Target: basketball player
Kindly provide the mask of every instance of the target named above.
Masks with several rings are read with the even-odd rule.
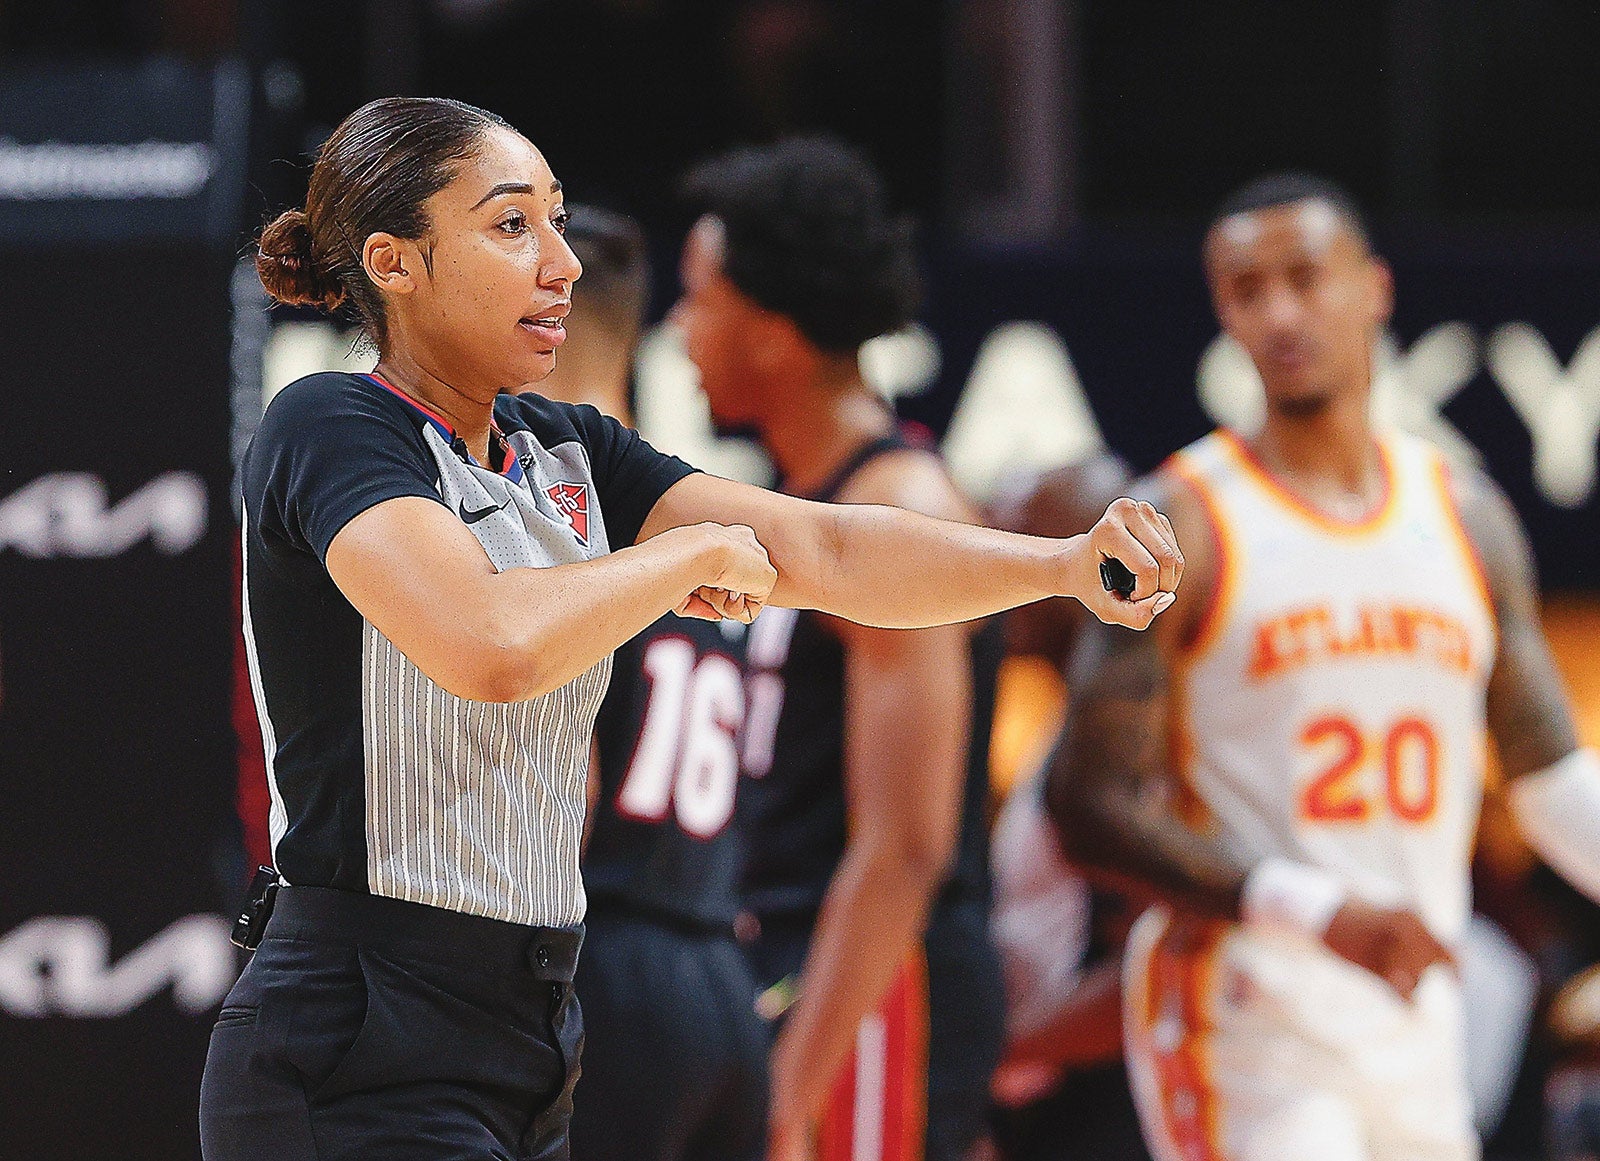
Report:
[[[754,674],[746,750],[754,806],[747,900],[760,928],[752,953],[768,1014],[789,1006],[771,1058],[771,1156],[804,1156],[815,1128],[820,1157],[868,1160],[923,1156],[962,1158],[980,1133],[1003,1024],[1000,972],[988,936],[983,816],[998,632],[964,625],[917,632],[873,630],[811,613],[776,613],[753,625],[748,649]],[[975,519],[934,454],[901,437],[894,417],[861,379],[856,354],[861,342],[905,324],[916,304],[918,283],[908,227],[888,214],[878,178],[863,158],[828,140],[795,140],[717,158],[690,175],[688,190],[704,211],[684,249],[682,298],[675,312],[717,424],[756,432],[791,494],[852,504],[889,504],[966,522]]]
[[[744,715],[744,623],[710,622],[668,615],[616,651],[611,683],[596,720],[588,839],[582,866],[589,902],[585,945],[575,981],[584,1006],[586,1033],[583,1077],[574,1095],[573,1155],[598,1161],[759,1158],[765,1141],[767,1027],[755,1012],[756,987],[734,933],[743,842],[734,817],[739,778],[737,741]],[[590,404],[631,428],[630,383],[633,358],[648,301],[649,272],[643,232],[634,220],[593,207],[574,207],[566,238],[586,272],[575,288],[560,364],[537,388],[548,399]]]
[[[1259,179],[1228,198],[1205,236],[1205,267],[1221,326],[1248,351],[1267,388],[1267,421],[1257,436],[1218,431],[1174,456],[1149,482],[1148,494],[1165,498],[1189,558],[1174,614],[1146,638],[1090,626],[1076,658],[1070,718],[1050,776],[1049,801],[1069,851],[1080,861],[1162,901],[1142,916],[1130,940],[1125,983],[1125,1032],[1141,1117],[1153,1152],[1164,1161],[1453,1161],[1477,1156],[1463,1074],[1461,991],[1452,961],[1470,915],[1468,867],[1484,778],[1484,727],[1493,735],[1521,824],[1537,850],[1581,888],[1600,894],[1600,761],[1577,747],[1567,703],[1540,627],[1531,553],[1511,506],[1484,475],[1447,470],[1439,454],[1417,440],[1373,431],[1368,412],[1373,344],[1390,315],[1392,284],[1349,197],[1320,179],[1294,175]]]

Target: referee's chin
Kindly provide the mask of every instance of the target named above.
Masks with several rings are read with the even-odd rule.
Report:
[[[525,386],[541,382],[553,373],[556,367],[556,350],[550,349],[546,351],[537,352],[521,360],[519,386]],[[503,390],[516,391],[518,387],[510,387]]]

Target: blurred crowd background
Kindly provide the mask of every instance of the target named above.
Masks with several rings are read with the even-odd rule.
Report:
[[[339,323],[267,307],[243,254],[266,214],[299,203],[315,149],[350,109],[384,93],[451,95],[500,112],[542,148],[573,201],[624,210],[645,224],[656,260],[655,315],[671,302],[685,217],[673,191],[688,164],[734,143],[829,131],[864,148],[919,226],[930,294],[918,326],[877,343],[866,368],[903,417],[942,439],[961,484],[991,506],[1037,473],[1109,447],[1142,472],[1219,421],[1247,428],[1261,407],[1246,359],[1216,335],[1197,254],[1207,214],[1226,191],[1264,170],[1308,169],[1346,184],[1368,209],[1399,286],[1393,331],[1376,355],[1384,416],[1486,466],[1515,501],[1539,555],[1550,631],[1591,746],[1600,738],[1600,519],[1600,175],[1593,127],[1600,122],[1600,5],[1564,0],[1374,0],[1324,5],[1242,0],[349,0],[0,0],[0,1159],[197,1158],[193,1110],[206,1034],[237,964],[226,925],[265,838],[259,746],[237,633],[234,463],[272,389],[311,369],[370,361]],[[1511,1000],[1501,1103],[1484,1125],[1492,1158],[1558,1157],[1562,1094],[1600,1053],[1600,1013],[1568,1002],[1559,1036],[1545,1017],[1551,999],[1600,958],[1600,914],[1535,864],[1490,808],[1479,858],[1480,908],[1508,934],[1507,960],[1533,1000]],[[749,448],[714,441],[671,333],[656,329],[641,350],[639,416],[648,436],[704,465],[760,480],[764,467]],[[1042,758],[1063,698],[1053,667],[1039,660],[1009,667],[995,749],[995,800]]]

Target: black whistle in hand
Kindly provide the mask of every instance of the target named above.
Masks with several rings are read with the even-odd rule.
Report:
[[[1131,599],[1136,583],[1136,577],[1128,567],[1115,558],[1107,557],[1100,562],[1099,571],[1105,591],[1114,593],[1124,599]]]

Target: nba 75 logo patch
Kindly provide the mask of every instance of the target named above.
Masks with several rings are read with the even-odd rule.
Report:
[[[546,492],[559,511],[563,513],[579,541],[585,548],[589,547],[588,485],[559,482],[547,488]]]

